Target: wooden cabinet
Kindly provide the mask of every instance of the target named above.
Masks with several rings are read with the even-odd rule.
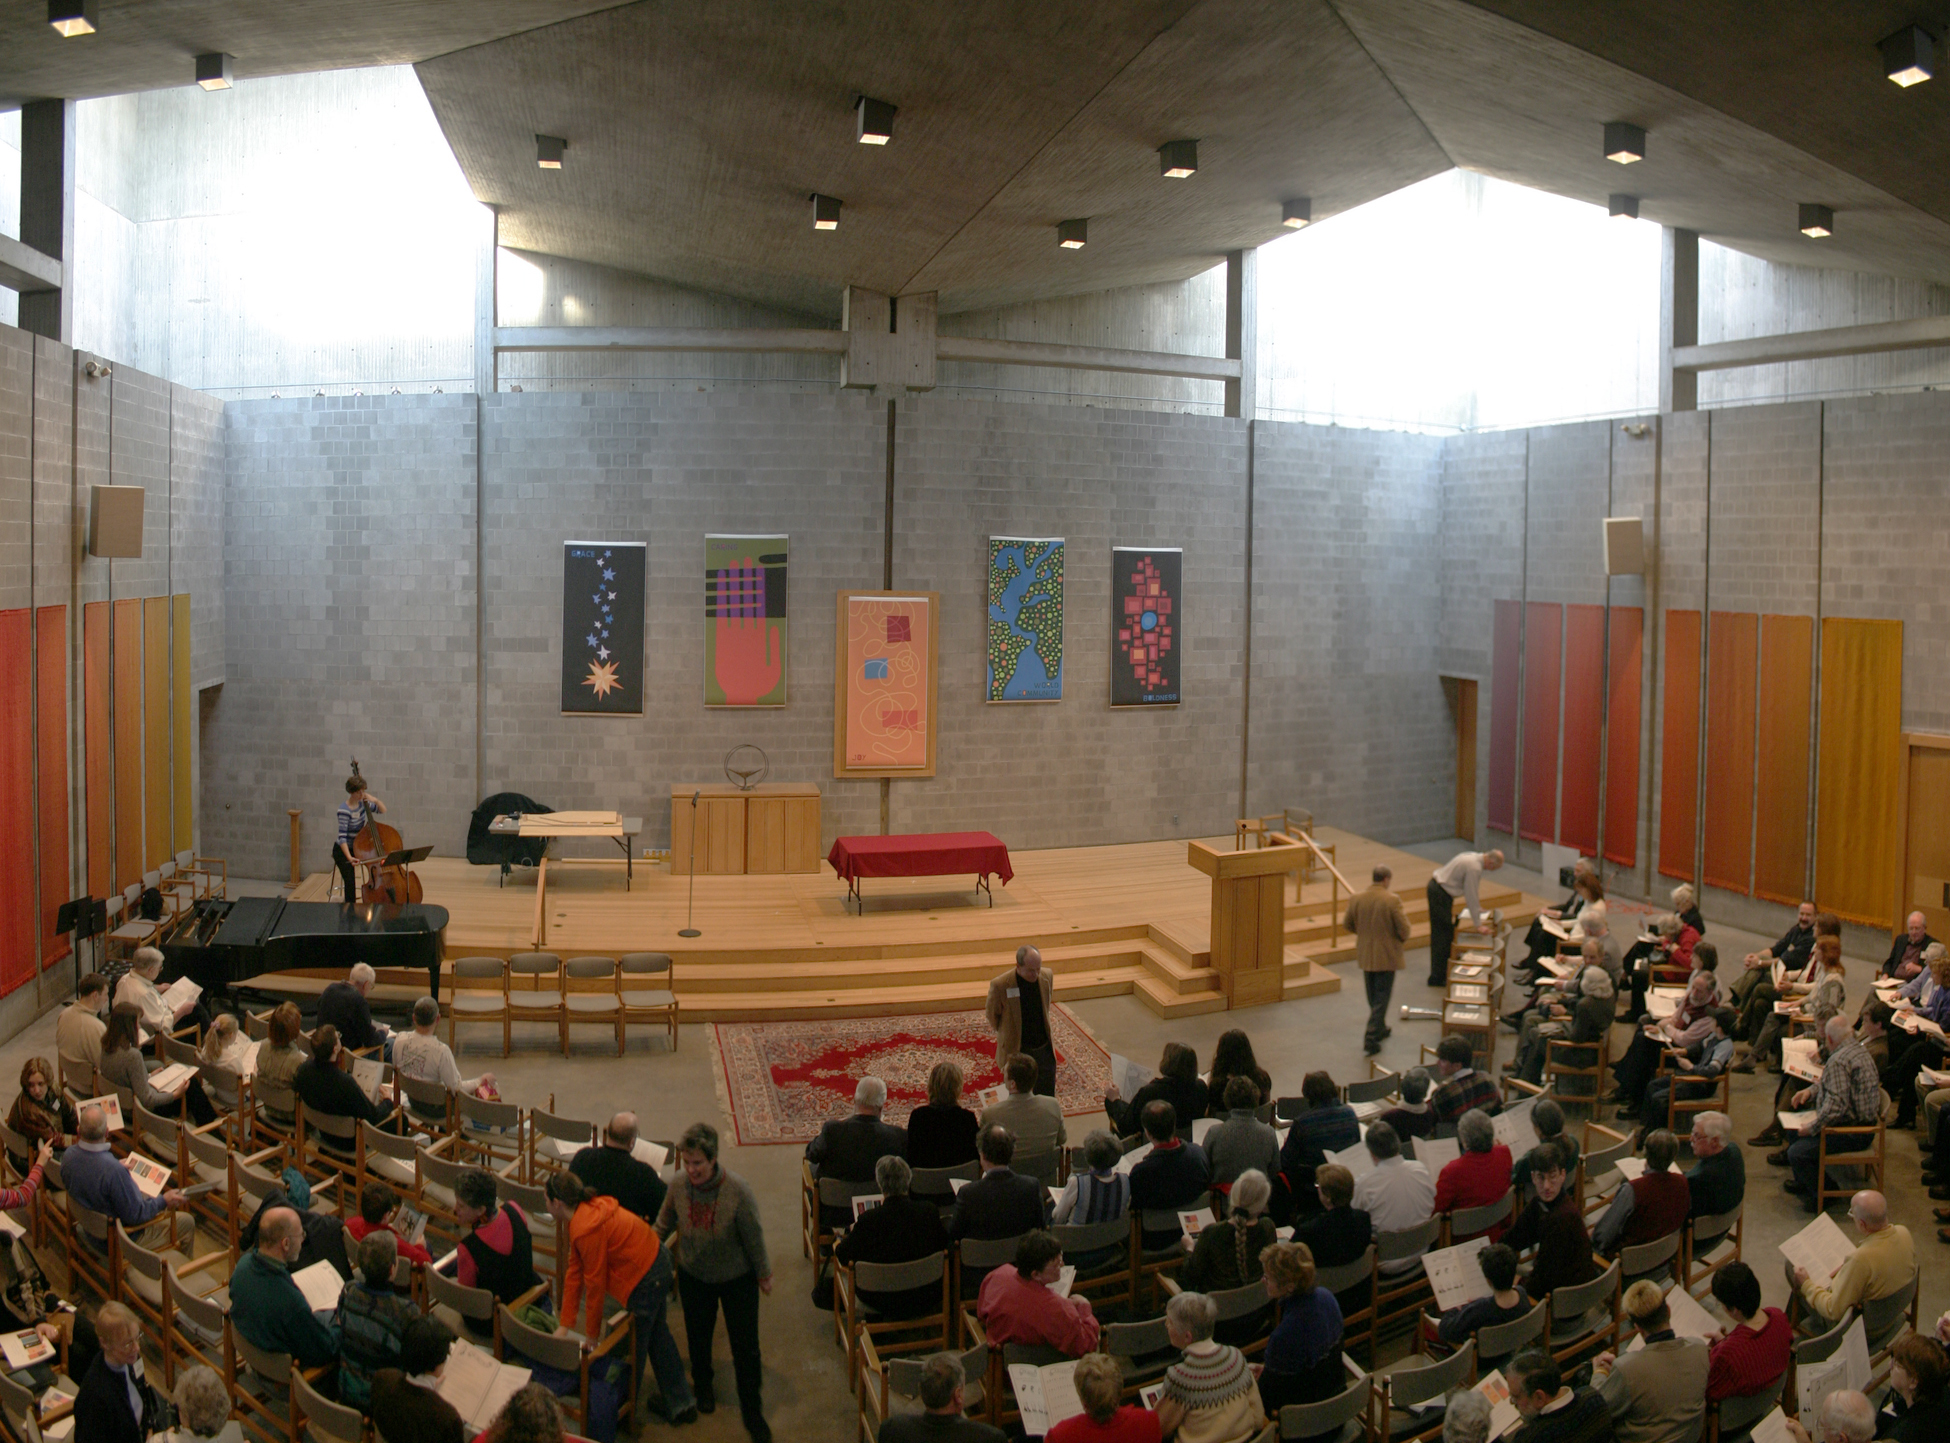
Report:
[[[698,793],[696,812],[696,870],[700,875],[754,873],[816,873],[820,866],[821,794],[816,783],[767,783],[746,792],[730,785],[673,787],[671,797],[672,872],[687,876],[691,857],[692,795]]]

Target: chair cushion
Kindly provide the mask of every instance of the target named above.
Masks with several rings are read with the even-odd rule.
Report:
[[[464,992],[450,998],[448,1006],[450,1013],[490,1013],[497,1014],[504,1010],[503,999],[498,995],[472,996]]]
[[[561,1010],[563,994],[557,991],[541,991],[529,992],[511,992],[508,1000],[512,1010]]]
[[[565,1000],[568,1012],[596,1015],[612,1014],[620,1011],[622,1006],[620,999],[612,994],[569,994]]]
[[[635,991],[625,990],[621,995],[623,1003],[626,1007],[634,1009],[639,1008],[648,1009],[667,1008],[675,1005],[674,993],[668,990],[654,991]]]

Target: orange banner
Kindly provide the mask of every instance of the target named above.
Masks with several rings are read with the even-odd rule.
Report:
[[[1709,884],[1744,894],[1751,893],[1752,841],[1755,811],[1755,727],[1758,618],[1755,614],[1712,612],[1709,623],[1709,638],[1705,799],[1702,875]]]
[[[1557,841],[1588,856],[1597,852],[1600,780],[1605,704],[1605,607],[1595,605],[1566,606],[1561,794]]]
[[[110,690],[110,603],[103,601],[83,605],[83,676],[86,892],[104,899],[113,891],[112,838],[112,761]]]
[[[1609,626],[1604,831],[1604,852],[1607,859],[1624,867],[1635,867],[1639,801],[1643,632],[1643,609],[1636,607],[1611,608]]]
[[[1691,882],[1697,876],[1697,848],[1701,679],[1701,614],[1697,611],[1669,610],[1666,614],[1664,707],[1662,712],[1660,800],[1658,830],[1658,872]]]
[[[847,599],[846,649],[848,672],[848,708],[845,720],[845,756],[848,767],[924,769],[928,762],[929,661],[932,642],[928,599],[924,597],[855,596]]]
[[[142,744],[143,686],[143,603],[138,599],[114,601],[112,634],[113,656],[114,802],[115,847],[114,886],[118,891],[140,881],[143,873],[143,794],[145,781]]]
[[[37,754],[40,844],[41,965],[43,969],[68,956],[73,947],[68,934],[54,930],[59,907],[70,895],[69,788],[67,706],[68,655],[67,608],[63,605],[41,606],[37,615]]]
[[[1900,771],[1903,629],[1900,621],[1827,618],[1823,620],[1816,814],[1816,901],[1846,919],[1885,929],[1895,920],[1897,863],[1893,818],[1897,815]]]
[[[1770,901],[1795,905],[1806,898],[1813,675],[1813,619],[1805,616],[1763,615],[1760,621],[1757,813],[1754,878],[1754,894]]]
[[[1525,616],[1521,785],[1519,831],[1523,838],[1548,842],[1554,838],[1556,817],[1563,607],[1559,604],[1528,603]]]

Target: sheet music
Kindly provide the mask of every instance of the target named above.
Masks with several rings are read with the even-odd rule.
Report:
[[[402,1203],[395,1211],[392,1228],[399,1236],[416,1245],[422,1245],[427,1224],[428,1217],[410,1204]]]
[[[368,1097],[376,1100],[383,1087],[385,1065],[376,1059],[356,1057],[350,1057],[350,1073]]]
[[[1384,1098],[1353,1104],[1353,1111],[1358,1121],[1364,1124],[1378,1119],[1394,1105],[1393,1100]]]
[[[1158,1403],[1163,1396],[1165,1385],[1161,1382],[1140,1388],[1140,1405],[1149,1410],[1155,1411]]]
[[[1685,995],[1685,989],[1655,987],[1647,994],[1647,1012],[1654,1020],[1662,1021],[1674,1015]]]
[[[1444,1023],[1469,1026],[1478,1026],[1487,1024],[1489,1020],[1488,1007],[1481,1005],[1466,1005],[1452,1002],[1445,1005],[1443,1019]]]
[[[1799,1133],[1801,1129],[1815,1123],[1819,1115],[1817,1110],[1810,1109],[1802,1111],[1780,1111],[1777,1115],[1780,1125],[1785,1132],[1791,1135]]]
[[[1560,980],[1567,979],[1582,969],[1582,957],[1569,957],[1547,956],[1541,959],[1544,968]]]
[[[113,1094],[100,1097],[85,1099],[77,1106],[77,1113],[90,1106],[98,1106],[103,1109],[106,1125],[110,1132],[124,1130],[126,1126],[119,1104],[119,1097]]]
[[[1114,1171],[1128,1176],[1133,1167],[1151,1152],[1153,1146],[1148,1142],[1123,1156],[1115,1166]]]
[[[1455,1138],[1439,1139],[1414,1139],[1414,1160],[1424,1164],[1431,1178],[1437,1177],[1442,1167],[1460,1157],[1460,1144]]]
[[[1520,1415],[1511,1397],[1508,1385],[1499,1368],[1486,1376],[1473,1389],[1489,1400],[1492,1406],[1488,1443],[1492,1443],[1520,1422]]]
[[[1638,1156],[1626,1156],[1618,1159],[1614,1164],[1619,1173],[1628,1181],[1636,1180],[1645,1174],[1647,1166],[1646,1159]]]
[[[138,1154],[131,1153],[123,1161],[137,1187],[147,1197],[156,1198],[173,1184],[173,1175],[169,1169],[154,1161]]]
[[[1191,1211],[1182,1211],[1178,1214],[1185,1238],[1194,1240],[1203,1228],[1213,1225],[1216,1220],[1210,1207]]]
[[[257,1068],[259,1054],[265,1039],[258,1039],[253,1041],[240,1057],[235,1069],[240,1077],[246,1078],[253,1077]]]
[[[1785,1074],[1810,1082],[1819,1081],[1823,1071],[1823,1064],[1819,1061],[1817,1040],[1811,1038],[1786,1038],[1781,1041],[1783,1070]]]
[[[1813,1281],[1826,1284],[1854,1254],[1856,1249],[1831,1216],[1824,1212],[1819,1214],[1802,1229],[1779,1245],[1779,1251],[1791,1265],[1806,1269]]]
[[[1375,1168],[1373,1158],[1364,1143],[1357,1144],[1339,1151],[1330,1151],[1325,1154],[1328,1162],[1347,1168],[1357,1181]]]
[[[1154,1070],[1135,1063],[1127,1057],[1113,1053],[1110,1058],[1110,1075],[1122,1101],[1131,1102],[1139,1090],[1157,1075]]]
[[[1060,1271],[1057,1281],[1050,1286],[1050,1291],[1059,1298],[1068,1298],[1073,1287],[1078,1271],[1075,1266],[1066,1264]]]
[[[148,1079],[150,1086],[159,1092],[175,1094],[199,1071],[198,1067],[182,1063],[173,1063],[151,1072]]]
[[[1008,1369],[1011,1385],[1022,1416],[1022,1425],[1026,1436],[1041,1437],[1054,1425],[1084,1412],[1074,1381],[1075,1359],[1039,1367],[1027,1364],[1012,1364]]]
[[[993,1106],[1005,1100],[1010,1095],[1006,1082],[984,1090],[978,1095],[984,1108]]]
[[[864,1213],[884,1203],[884,1194],[856,1194],[852,1199],[852,1218],[856,1223]]]
[[[957,1177],[948,1179],[949,1181],[952,1193],[957,1194],[970,1183],[970,1179]]]
[[[1538,1098],[1533,1097],[1505,1108],[1491,1119],[1495,1140],[1509,1148],[1514,1156],[1521,1155],[1535,1138],[1530,1116]]]
[[[1465,1243],[1423,1254],[1421,1260],[1433,1290],[1438,1310],[1445,1313],[1480,1298],[1489,1297],[1494,1291],[1482,1275],[1479,1254],[1491,1243],[1486,1235]]]
[[[669,1150],[663,1146],[639,1138],[632,1146],[631,1153],[632,1157],[656,1169],[661,1169],[670,1156]]]
[[[1452,982],[1448,989],[1452,1000],[1461,1003],[1486,1003],[1488,999],[1488,987],[1483,984]]]
[[[178,977],[160,992],[162,999],[169,1004],[173,1012],[193,1004],[201,997],[203,990],[200,985],[185,977]]]
[[[1934,1088],[1950,1087],[1950,1070],[1942,1070],[1925,1067],[1919,1070],[1919,1076],[1930,1086]]]
[[[489,1353],[467,1340],[457,1340],[452,1346],[437,1390],[460,1414],[470,1433],[487,1428],[500,1413],[512,1396],[528,1383],[532,1370],[498,1362]]]
[[[20,1332],[0,1334],[0,1352],[4,1353],[6,1364],[9,1370],[16,1371],[44,1361],[55,1356],[56,1349],[32,1328]]]
[[[299,1287],[309,1308],[315,1312],[335,1310],[346,1283],[329,1261],[320,1261],[291,1274],[292,1281]]]
[[[1570,940],[1573,934],[1571,929],[1558,919],[1540,916],[1537,920],[1545,931],[1559,940]]]
[[[1752,1428],[1750,1436],[1751,1443],[1796,1443],[1794,1435],[1789,1431],[1785,1414],[1778,1406]]]
[[[1831,1392],[1847,1389],[1866,1392],[1871,1376],[1864,1321],[1859,1313],[1845,1334],[1837,1352],[1824,1362],[1797,1370],[1797,1403],[1803,1425],[1815,1437],[1814,1421],[1821,1403]]]

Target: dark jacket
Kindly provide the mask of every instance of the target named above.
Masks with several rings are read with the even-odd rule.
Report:
[[[1900,930],[1894,935],[1891,951],[1881,968],[1882,975],[1893,977],[1897,968],[1902,962],[1910,944],[1906,930]],[[1919,955],[1938,940],[1926,933],[1919,946]]]
[[[1364,1255],[1373,1238],[1373,1224],[1369,1213],[1364,1210],[1343,1206],[1296,1218],[1292,1240],[1307,1245],[1318,1268],[1332,1268],[1354,1262]]]
[[[616,1198],[623,1208],[647,1222],[654,1223],[668,1189],[655,1169],[631,1155],[629,1150],[598,1143],[579,1150],[572,1160],[570,1170],[597,1194]]]
[[[1117,1099],[1106,1099],[1105,1109],[1119,1137],[1134,1136],[1142,1132],[1141,1118],[1144,1108],[1153,1101],[1164,1101],[1172,1104],[1178,1128],[1189,1129],[1193,1121],[1206,1115],[1209,1104],[1209,1091],[1205,1082],[1195,1079],[1187,1083],[1160,1075],[1142,1086],[1137,1095],[1128,1102]]]
[[[948,1229],[951,1238],[1003,1239],[1047,1226],[1052,1206],[1046,1187],[1035,1178],[1019,1175],[1004,1166],[987,1171],[982,1177],[962,1188],[956,1197]]]
[[[1520,1253],[1535,1244],[1537,1254],[1524,1288],[1533,1301],[1540,1301],[1556,1288],[1584,1283],[1597,1276],[1591,1240],[1576,1199],[1575,1190],[1567,1187],[1548,1208],[1534,1195],[1500,1241]]]
[[[1691,1194],[1690,1217],[1715,1216],[1731,1211],[1743,1202],[1745,1181],[1744,1156],[1737,1141],[1730,1140],[1718,1154],[1697,1160],[1685,1175]]]
[[[1134,1210],[1175,1210],[1188,1207],[1210,1189],[1210,1166],[1202,1148],[1192,1143],[1180,1143],[1174,1147],[1156,1147],[1130,1170],[1131,1205]],[[1154,1249],[1165,1247],[1183,1233],[1175,1218],[1169,1230],[1144,1230],[1143,1246]]]
[[[318,1025],[330,1024],[336,1029],[343,1044],[356,1052],[380,1043],[367,1000],[347,981],[338,981],[327,986],[320,995],[317,1012]]]
[[[967,1417],[922,1412],[918,1414],[894,1413],[881,1424],[876,1443],[1004,1443],[1005,1435],[996,1428]]]
[[[136,1383],[144,1399],[144,1415],[139,1425],[130,1405],[126,1376],[110,1368],[101,1354],[97,1354],[81,1380],[73,1409],[74,1425],[73,1437],[86,1443],[144,1443],[148,1434],[159,1426],[160,1398],[145,1377]]]
[[[385,1121],[393,1111],[389,1101],[383,1104],[372,1100],[350,1073],[339,1067],[309,1058],[299,1066],[293,1080],[294,1091],[308,1111],[372,1122],[376,1125]]]
[[[807,1144],[804,1155],[813,1164],[818,1177],[861,1183],[874,1181],[876,1162],[888,1155],[903,1156],[907,1140],[906,1130],[884,1123],[877,1117],[857,1113],[844,1119],[824,1124],[818,1135]]]
[[[862,1214],[835,1246],[835,1256],[841,1263],[895,1263],[910,1262],[948,1251],[951,1245],[937,1205],[907,1197],[891,1197]],[[889,1292],[862,1288],[860,1298],[876,1310],[888,1316],[921,1316],[941,1309],[941,1289],[938,1283],[901,1292]]]
[[[1273,1101],[1271,1077],[1264,1068],[1255,1066],[1250,1073],[1210,1075],[1206,1084],[1208,1097],[1206,1115],[1223,1118],[1229,1110],[1224,1101],[1224,1093],[1231,1076],[1244,1075],[1254,1082],[1260,1093],[1260,1106]],[[1180,1119],[1181,1127],[1186,1122],[1182,1114]]]
[[[1806,968],[1811,957],[1815,936],[1812,925],[1804,929],[1796,922],[1770,950],[1773,957],[1784,964],[1786,972],[1790,975]],[[1898,950],[1896,960],[1900,960],[1901,954]]]
[[[409,1439],[414,1443],[467,1443],[469,1436],[457,1411],[444,1398],[407,1380],[398,1369],[381,1369],[373,1377],[371,1417],[379,1433],[389,1440]]]
[[[906,1159],[913,1168],[942,1168],[958,1166],[977,1159],[978,1124],[975,1112],[959,1105],[946,1108],[925,1104],[914,1109],[907,1120]]]

